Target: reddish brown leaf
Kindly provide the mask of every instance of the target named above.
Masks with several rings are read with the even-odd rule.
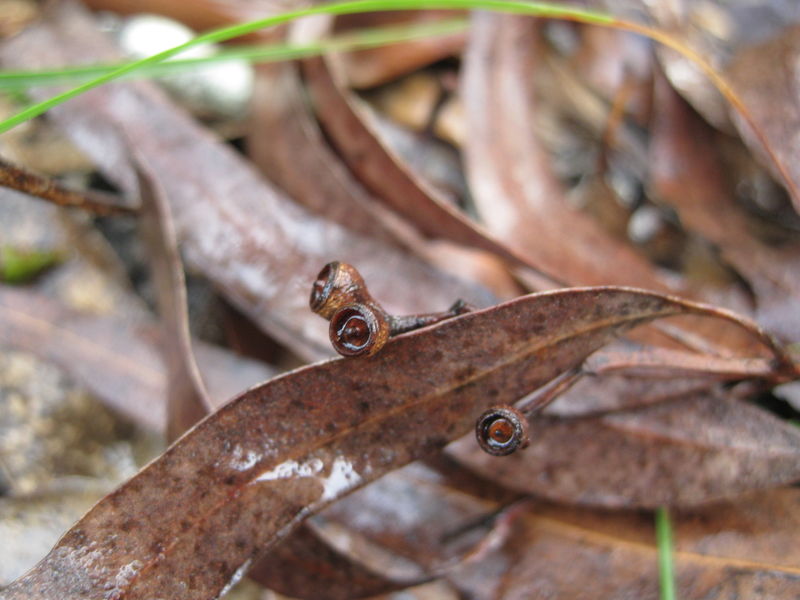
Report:
[[[64,536],[56,547],[34,570],[0,593],[0,598],[100,598],[118,594],[130,597],[211,598],[247,567],[256,554],[287,534],[293,526],[341,495],[438,448],[469,431],[479,410],[493,403],[518,398],[583,360],[588,354],[622,330],[654,318],[686,312],[708,313],[708,309],[645,292],[607,288],[589,288],[532,295],[395,338],[376,356],[351,360],[341,359],[298,370],[246,392],[192,429],[133,479],[106,498]]]
[[[530,420],[531,447],[500,460],[483,453],[466,441],[459,442],[449,450],[463,463],[509,488],[561,501],[613,507],[656,507],[664,504],[691,505],[737,495],[750,490],[786,484],[800,479],[800,431],[762,410],[720,394],[706,393],[622,413],[575,419],[535,417]]]

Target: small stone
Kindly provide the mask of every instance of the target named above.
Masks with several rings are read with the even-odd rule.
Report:
[[[241,118],[246,112],[252,93],[254,76],[252,66],[245,60],[231,60],[202,66],[178,73],[159,76],[156,80],[165,87],[175,99],[200,116],[212,118]],[[123,51],[133,58],[144,58],[186,42],[195,37],[195,32],[179,22],[157,15],[142,14],[127,18],[119,30],[118,41]],[[215,55],[217,47],[210,44],[202,44],[181,53],[175,58],[201,58]]]

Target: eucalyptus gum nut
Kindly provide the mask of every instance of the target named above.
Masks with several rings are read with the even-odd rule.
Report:
[[[342,308],[334,314],[330,321],[329,331],[331,342],[338,353],[346,357],[361,356],[370,356],[378,352],[385,344],[391,333],[391,329],[388,318],[384,311],[375,305],[365,304],[351,304]]]
[[[476,423],[476,438],[482,450],[493,456],[506,456],[529,445],[528,424],[526,417],[519,411],[508,405],[503,405],[490,408],[480,416]]]
[[[348,304],[363,303],[370,302],[375,303],[366,288],[366,284],[357,269],[351,265],[336,260],[325,265],[318,275],[313,284],[309,303],[311,310],[325,319],[330,320],[339,309]]]
[[[369,293],[362,277],[354,267],[346,263],[335,261],[325,265],[314,280],[309,300],[311,310],[330,321],[329,338],[335,350],[344,356],[372,355],[379,351],[391,336],[421,328],[474,310],[472,305],[461,300],[456,301],[447,311],[403,316],[389,315]]]

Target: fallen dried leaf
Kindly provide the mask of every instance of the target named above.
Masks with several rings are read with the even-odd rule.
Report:
[[[271,65],[259,67],[256,72],[253,124],[248,137],[248,150],[253,160],[269,178],[299,202],[314,212],[350,229],[407,249],[446,272],[457,274],[464,280],[479,282],[504,300],[521,294],[504,265],[486,252],[472,251],[444,242],[435,243],[425,239],[407,222],[370,195],[348,170],[346,165],[332,152],[311,111],[296,65]],[[307,177],[311,171],[315,177]]]
[[[297,64],[266,65],[257,67],[253,106],[253,126],[248,136],[248,150],[253,160],[267,176],[299,202],[314,212],[359,233],[387,240],[409,235],[398,231],[401,224],[395,224],[388,213],[353,177],[342,162],[330,149],[314,118],[303,89]],[[313,172],[315,177],[307,177]]]
[[[212,598],[247,569],[252,559],[306,518],[343,494],[434,450],[471,429],[476,413],[494,402],[521,397],[577,363],[621,331],[651,319],[687,312],[714,313],[705,308],[642,291],[586,288],[531,295],[489,309],[467,314],[394,339],[376,356],[354,360],[341,359],[298,370],[246,392],[192,429],[134,478],[106,498],[64,536],[56,547],[33,571],[0,593],[0,598],[100,598],[120,594],[130,597]]]

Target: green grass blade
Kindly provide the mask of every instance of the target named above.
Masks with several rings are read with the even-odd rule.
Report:
[[[163,61],[199,44],[220,42],[252,33],[265,28],[289,22],[302,17],[324,14],[338,15],[399,10],[444,9],[479,9],[546,17],[579,20],[583,22],[609,25],[615,22],[614,18],[601,13],[573,8],[557,4],[503,0],[359,0],[352,2],[333,3],[290,12],[215,30],[202,34],[184,43],[149,57],[128,63],[44,101],[31,106],[0,123],[0,134],[64,102],[94,88],[140,69]]]
[[[0,281],[7,283],[16,284],[27,282],[58,262],[61,257],[56,251],[21,250],[11,246],[1,246],[0,251]]]
[[[171,60],[146,66],[130,73],[127,77],[151,77],[173,72],[180,72],[233,60],[245,60],[251,62],[273,62],[310,57],[334,51],[350,51],[368,49],[398,43],[462,32],[468,28],[468,22],[464,17],[428,23],[365,29],[309,44],[285,44],[242,46],[223,50],[211,56]],[[133,61],[123,63],[90,65],[35,71],[0,71],[0,90],[18,90],[41,86],[70,83],[104,75],[129,64]]]
[[[659,559],[659,568],[660,596],[661,600],[676,600],[673,558],[673,548],[672,529],[668,509],[665,507],[660,507],[656,512],[656,534]]]

